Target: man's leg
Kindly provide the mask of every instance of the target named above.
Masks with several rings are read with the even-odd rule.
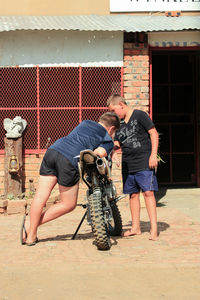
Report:
[[[50,192],[47,198],[46,192],[44,196],[39,188],[38,190],[31,206],[30,221],[30,226],[28,232],[27,243],[30,243],[36,239],[37,235],[37,229],[39,225],[46,223],[59,217],[71,211],[76,207],[78,191],[79,184],[77,182],[77,184],[71,187],[67,187],[61,186],[59,185],[60,198],[60,202],[57,203],[51,206],[49,209],[42,213],[42,210],[47,201],[50,194]],[[57,177],[55,181],[51,180],[52,187],[51,191],[57,182]],[[39,183],[41,183],[45,180],[41,180],[41,182]],[[44,191],[44,184],[42,190]],[[53,177],[55,176],[50,176]]]
[[[66,187],[59,185],[60,199],[60,201],[52,206],[42,214],[39,225],[46,223],[59,217],[65,214],[70,212],[76,208],[78,192],[79,187],[79,183],[78,183],[71,187]]]
[[[150,240],[156,240],[158,239],[157,222],[156,202],[154,194],[154,191],[146,191],[143,193],[145,200],[145,202],[146,206],[150,221],[151,226],[150,235]]]
[[[132,220],[132,227],[131,229],[124,232],[123,236],[125,237],[134,235],[138,235],[141,234],[140,223],[140,193],[138,192],[139,193],[134,193],[130,195],[130,208]]]
[[[40,176],[39,179],[37,188],[36,193],[33,200],[31,204],[30,215],[30,223],[28,228],[26,223],[26,227],[28,234],[27,240],[25,241],[29,243],[32,242],[36,239],[37,235],[37,229],[40,223],[40,221],[43,209],[53,189],[57,182],[57,177],[52,175],[47,175],[49,176]]]

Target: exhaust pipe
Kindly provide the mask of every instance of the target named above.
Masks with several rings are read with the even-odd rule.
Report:
[[[106,165],[102,158],[98,158],[97,157],[96,164],[98,171],[101,175],[105,175],[106,173],[106,168],[107,170]]]

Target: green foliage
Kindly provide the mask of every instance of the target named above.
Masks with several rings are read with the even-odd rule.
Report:
[[[35,193],[36,192],[30,191],[25,194],[25,199],[32,199],[34,197]]]
[[[8,194],[7,197],[8,200],[14,200],[15,198],[16,197],[12,194]]]
[[[158,163],[162,163],[160,162],[165,163],[165,162],[161,157],[159,153],[157,155]],[[162,134],[163,133],[158,133],[159,137],[159,143],[160,145],[160,137]],[[159,145],[158,146],[159,149]]]
[[[161,163],[165,163],[165,162],[161,157],[159,153],[157,155],[158,163],[163,162]]]

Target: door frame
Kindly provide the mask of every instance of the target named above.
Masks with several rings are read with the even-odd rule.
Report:
[[[152,69],[152,56],[153,52],[170,52],[174,51],[173,52],[177,51],[178,52],[182,51],[189,52],[193,51],[196,52],[200,52],[200,47],[153,47],[149,46],[149,63],[150,71],[149,69],[150,75],[150,83],[149,81],[150,87],[149,91],[150,95],[149,112],[151,119],[153,116],[153,88]],[[198,158],[198,153],[200,153],[200,90],[197,88],[195,92],[196,93],[196,97],[195,106],[196,113],[194,113],[195,121],[195,146],[196,156],[195,160],[196,166],[196,179],[197,187],[200,187],[200,158]]]

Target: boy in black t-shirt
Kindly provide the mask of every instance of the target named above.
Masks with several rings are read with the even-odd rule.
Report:
[[[21,229],[21,243],[31,247],[38,242],[37,233],[38,226],[55,219],[71,211],[76,207],[79,185],[78,159],[77,158],[81,151],[87,149],[91,149],[94,153],[100,157],[107,157],[112,150],[114,145],[112,138],[115,134],[115,130],[120,128],[120,121],[116,113],[106,112],[100,118],[98,123],[90,120],[86,120],[79,124],[69,135],[58,140],[50,147],[45,154],[41,165],[37,191],[31,204],[30,215],[30,224],[23,218]],[[60,201],[43,212],[43,209],[54,187],[58,182],[58,186],[60,195]]]
[[[120,129],[116,131],[115,138],[115,145],[114,150],[122,148],[122,166],[123,188],[123,192],[130,195],[130,207],[132,219],[132,228],[122,234],[125,237],[141,234],[140,223],[140,191],[142,191],[144,196],[145,202],[151,225],[150,240],[157,240],[158,236],[157,227],[157,223],[156,202],[154,192],[158,190],[157,180],[155,173],[158,163],[157,157],[158,141],[158,134],[153,123],[147,114],[141,110],[133,109],[127,105],[125,99],[118,95],[114,95],[108,98],[107,103],[109,110],[116,113],[122,121],[121,122]],[[115,151],[113,151],[112,156],[113,161],[116,161],[119,167],[119,160]]]

